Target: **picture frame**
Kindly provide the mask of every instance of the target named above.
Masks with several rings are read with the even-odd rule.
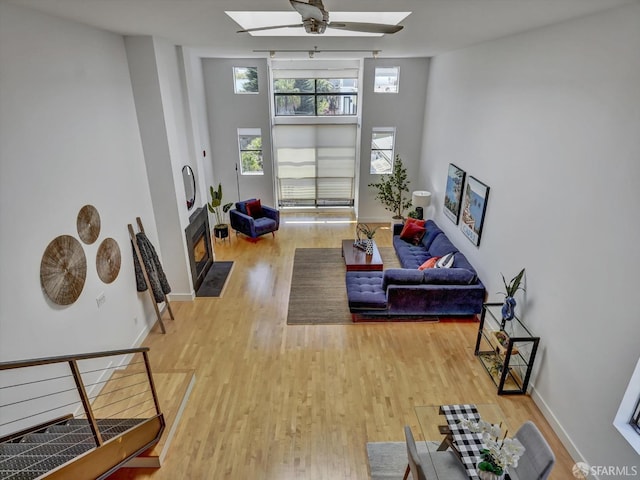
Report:
[[[448,169],[447,181],[444,198],[444,207],[443,212],[454,224],[458,225],[461,206],[463,188],[465,183],[466,172],[450,162]]]
[[[490,187],[472,176],[469,176],[464,190],[463,201],[463,206],[460,227],[463,233],[474,245],[479,246],[483,227]]]

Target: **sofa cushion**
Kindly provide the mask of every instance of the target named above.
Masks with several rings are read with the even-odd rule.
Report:
[[[346,272],[346,286],[348,302],[350,309],[379,309],[383,310],[387,308],[386,293],[382,286],[382,282],[383,272],[379,271],[372,272],[360,271]]]
[[[459,268],[466,269],[472,272],[476,273],[475,269],[461,252],[457,252],[454,258],[453,268]]]
[[[384,271],[382,284],[382,288],[386,291],[387,286],[391,284],[398,285],[417,285],[423,283],[423,272],[416,269],[388,269]]]
[[[431,257],[428,251],[421,244],[417,246],[413,245],[410,243],[400,239],[401,238],[397,235],[393,237],[393,243],[396,253],[401,265],[403,268],[416,269],[425,261]]]
[[[430,269],[423,271],[424,283],[429,284],[447,284],[468,285],[474,283],[476,279],[476,273],[463,268],[453,268],[439,269]]]
[[[270,218],[266,217],[262,217],[254,219],[254,224],[256,235],[260,236],[260,235],[271,232],[275,231],[277,226],[276,221]]]
[[[439,235],[443,233],[441,229],[431,220],[428,220],[425,224],[426,233],[423,237],[421,242],[423,246],[428,251],[434,239]]]
[[[458,250],[444,234],[442,234],[435,237],[429,249],[429,254],[432,256],[441,256],[441,257],[453,252],[458,252]]]

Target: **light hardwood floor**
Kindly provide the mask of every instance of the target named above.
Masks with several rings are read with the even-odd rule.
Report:
[[[514,427],[533,419],[550,442],[558,461],[551,478],[557,480],[571,478],[573,462],[529,396],[497,396],[495,387],[473,354],[477,322],[405,323],[370,323],[352,325],[286,326],[287,306],[295,248],[313,247],[340,247],[342,238],[354,238],[355,226],[350,215],[303,214],[283,214],[280,230],[273,239],[269,234],[254,244],[232,233],[231,243],[216,243],[216,259],[236,262],[221,298],[198,298],[193,302],[172,302],[176,321],[166,320],[167,334],[162,336],[156,325],[146,340],[154,371],[195,370],[195,385],[161,470],[123,469],[109,478],[116,479],[334,479],[369,479],[365,443],[372,441],[403,441],[403,425],[410,425],[418,438],[422,438],[414,407],[445,403],[498,403]],[[380,246],[391,246],[390,230],[379,229],[375,239]]]

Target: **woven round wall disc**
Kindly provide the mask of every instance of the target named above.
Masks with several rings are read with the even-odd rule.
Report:
[[[86,258],[81,243],[73,237],[68,235],[61,235],[53,240],[47,247],[42,257],[40,269],[40,277],[42,286],[49,299],[59,305],[70,305],[76,301],[83,289],[87,273]]]
[[[99,236],[101,223],[99,214],[96,208],[91,205],[85,205],[80,210],[77,217],[77,229],[80,239],[87,244],[91,244],[95,242]]]
[[[96,259],[96,265],[98,276],[103,282],[108,284],[112,282],[117,278],[121,264],[121,254],[118,243],[112,238],[108,238],[102,241],[98,249]]]

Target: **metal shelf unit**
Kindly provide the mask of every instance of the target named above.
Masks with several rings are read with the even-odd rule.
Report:
[[[478,358],[498,389],[498,395],[505,395],[526,394],[540,338],[533,335],[517,316],[508,322],[502,319],[501,311],[502,303],[485,303],[483,305],[474,353]]]

